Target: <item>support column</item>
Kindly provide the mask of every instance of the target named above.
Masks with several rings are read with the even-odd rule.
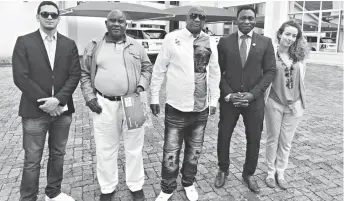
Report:
[[[285,22],[288,18],[288,1],[267,1],[266,4],[265,12],[264,29],[264,36],[270,37],[272,39],[273,43],[275,43],[276,33],[278,29],[284,21]]]

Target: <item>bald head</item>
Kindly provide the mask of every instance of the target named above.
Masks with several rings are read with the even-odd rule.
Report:
[[[113,10],[108,14],[107,19],[105,22],[108,32],[109,37],[116,41],[123,39],[123,38],[125,35],[127,23],[126,22],[126,17],[125,13],[119,10]]]
[[[195,14],[207,15],[206,14],[204,10],[203,10],[201,6],[193,6],[189,9],[188,14],[189,15],[194,13]]]
[[[114,10],[110,11],[110,12],[107,17],[108,21],[110,19],[108,18],[117,17],[115,18],[120,17],[125,20],[126,20],[126,16],[125,13],[120,10]]]
[[[186,27],[192,34],[193,32],[194,37],[200,33],[205,23],[206,15],[205,11],[199,6],[193,6],[189,9],[188,14],[186,17]]]

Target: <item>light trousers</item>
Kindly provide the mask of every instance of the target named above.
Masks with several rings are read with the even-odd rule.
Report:
[[[96,148],[97,164],[97,176],[101,191],[104,194],[113,192],[118,184],[118,166],[117,161],[121,135],[123,134],[125,153],[125,164],[126,184],[131,191],[136,191],[141,190],[144,183],[144,172],[142,152],[144,141],[144,127],[133,130],[128,130],[126,124],[124,113],[121,101],[110,101],[97,94],[98,102],[102,109],[101,114],[93,113],[93,125]]]
[[[295,104],[296,112],[292,113],[288,107],[278,103],[272,99],[269,98],[265,107],[265,117],[267,134],[266,151],[266,158],[268,169],[268,178],[275,178],[276,171],[279,179],[284,179],[284,172],[288,165],[288,160],[290,152],[292,140],[296,131],[297,126],[301,119],[303,115],[304,111],[301,100],[296,101]]]

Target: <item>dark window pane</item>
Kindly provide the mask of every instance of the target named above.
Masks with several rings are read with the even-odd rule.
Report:
[[[297,12],[302,12],[303,10],[303,6],[304,2],[302,1],[290,1],[289,4],[289,11],[290,13]]]
[[[322,10],[333,9],[343,9],[343,1],[322,1]]]
[[[319,13],[306,13],[304,14],[303,27],[303,31],[318,31]]]
[[[166,34],[167,33],[163,30],[144,30],[143,32],[144,38],[149,39],[164,39],[164,38]]]
[[[302,14],[290,14],[289,17],[290,20],[293,20],[301,26],[302,26]]]
[[[321,1],[305,1],[305,11],[311,11],[320,10],[320,5]]]

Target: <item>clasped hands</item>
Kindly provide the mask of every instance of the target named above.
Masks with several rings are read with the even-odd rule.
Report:
[[[39,108],[43,110],[45,112],[49,114],[51,115],[49,116],[58,116],[62,114],[63,112],[63,107],[58,104],[60,103],[58,99],[54,97],[50,97],[46,98],[38,99],[37,102],[44,102],[44,104],[39,106]]]
[[[254,100],[254,96],[251,93],[247,92],[239,92],[237,93],[232,93],[228,95],[224,98],[226,102],[232,102],[235,107],[248,107],[250,102]]]

